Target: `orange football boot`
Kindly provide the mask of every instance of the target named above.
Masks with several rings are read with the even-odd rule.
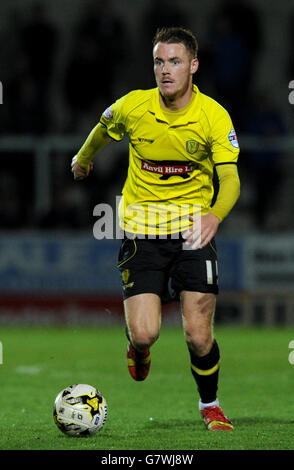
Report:
[[[200,411],[203,418],[204,423],[209,431],[214,431],[221,430],[226,431],[234,429],[233,424],[225,415],[221,408],[218,406],[209,406]]]
[[[129,341],[127,349],[127,355],[128,367],[130,374],[135,381],[141,381],[145,380],[149,372],[151,363],[150,350],[148,349],[142,352],[137,351]]]

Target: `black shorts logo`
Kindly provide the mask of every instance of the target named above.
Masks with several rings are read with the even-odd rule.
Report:
[[[135,282],[132,282],[128,283],[130,275],[130,270],[128,269],[124,269],[121,274],[122,278],[123,285],[123,289],[125,289],[133,287],[134,283]]]

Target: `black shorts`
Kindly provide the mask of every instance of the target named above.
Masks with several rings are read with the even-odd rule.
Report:
[[[164,304],[178,299],[182,290],[218,294],[218,279],[217,252],[214,239],[202,249],[192,250],[183,249],[183,240],[181,236],[179,239],[155,239],[125,238],[122,242],[118,258],[118,267],[121,273],[123,294],[124,299],[142,293],[153,293],[159,295]]]

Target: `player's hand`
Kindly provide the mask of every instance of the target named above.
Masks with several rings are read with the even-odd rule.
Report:
[[[91,162],[88,167],[87,169],[83,168],[78,164],[77,160],[77,156],[74,156],[72,160],[71,167],[71,172],[73,173],[75,181],[76,180],[82,180],[86,178],[91,170],[93,169],[93,163]]]
[[[200,220],[189,215],[189,220],[193,222],[193,226],[181,234],[185,240],[185,245],[191,249],[200,249],[206,246],[213,238],[217,232],[220,221],[218,217],[211,213],[206,214],[201,216],[201,225],[199,224]]]

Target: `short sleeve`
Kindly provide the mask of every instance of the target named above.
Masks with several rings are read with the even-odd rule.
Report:
[[[238,157],[240,151],[237,136],[231,119],[227,111],[219,105],[215,114],[214,119],[211,126],[210,137],[211,149],[212,155],[212,159],[215,165],[227,163],[237,163]]]
[[[121,141],[124,136],[126,131],[125,124],[126,119],[125,114],[125,96],[116,101],[104,111],[100,119],[101,124],[107,128],[108,136],[117,141]]]

